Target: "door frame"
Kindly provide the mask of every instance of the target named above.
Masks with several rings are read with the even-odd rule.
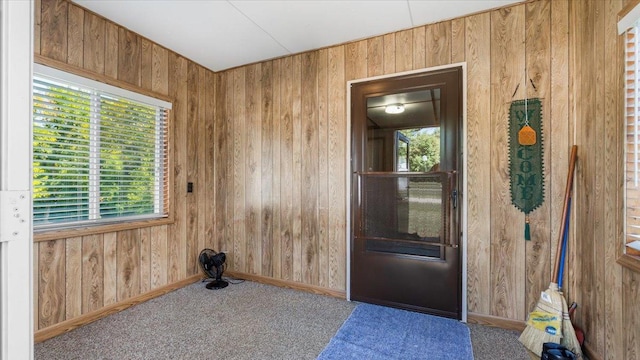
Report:
[[[462,119],[461,128],[462,134],[460,148],[462,152],[462,176],[459,180],[463,190],[459,196],[461,206],[460,221],[461,236],[460,243],[462,248],[461,261],[462,280],[461,285],[462,304],[461,317],[461,322],[467,322],[467,218],[467,143],[467,70],[466,61],[457,63],[402,72],[347,81],[346,88],[347,130],[345,135],[347,160],[346,164],[345,179],[347,194],[345,201],[347,218],[345,235],[346,243],[346,300],[351,301],[351,208],[352,188],[351,149],[352,114],[351,107],[351,89],[353,85],[358,83],[385,79],[402,76],[458,67],[462,67],[462,106],[461,113]]]

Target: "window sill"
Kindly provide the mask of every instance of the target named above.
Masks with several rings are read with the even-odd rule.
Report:
[[[640,273],[640,257],[638,256],[634,256],[626,254],[623,254],[617,258],[617,263],[633,271],[638,272]]]
[[[107,233],[155,226],[172,224],[174,221],[173,217],[148,220],[127,222],[93,226],[70,229],[45,231],[37,233],[34,233],[33,240],[35,242],[47,241],[68,238]]]

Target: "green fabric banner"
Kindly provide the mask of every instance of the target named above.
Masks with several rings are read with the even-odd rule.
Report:
[[[511,196],[512,204],[527,215],[541,205],[544,200],[544,182],[542,122],[542,105],[539,98],[524,100],[518,100],[511,103],[509,115],[509,166]],[[537,133],[535,143],[530,145],[522,145],[517,134],[527,125]],[[528,218],[525,232],[528,236]]]

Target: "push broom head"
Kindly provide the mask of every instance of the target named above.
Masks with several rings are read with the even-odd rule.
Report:
[[[564,298],[558,290],[557,283],[552,282],[547,290],[542,292],[539,300],[533,312],[530,313],[527,322],[527,326],[519,338],[519,341],[529,350],[538,356],[542,355],[542,345],[546,342],[560,343],[562,336],[562,319]]]

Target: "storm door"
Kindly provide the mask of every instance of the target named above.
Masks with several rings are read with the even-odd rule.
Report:
[[[350,298],[355,300],[402,308],[461,319],[461,253],[459,245],[460,192],[458,186],[461,175],[458,167],[461,154],[459,149],[461,106],[461,68],[450,69],[354,84],[351,89],[352,113],[352,195],[351,273]]]

